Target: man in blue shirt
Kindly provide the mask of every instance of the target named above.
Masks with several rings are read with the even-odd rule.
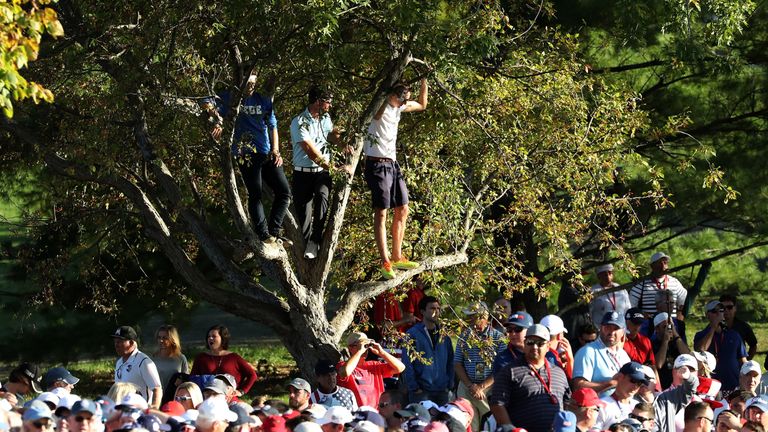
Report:
[[[435,297],[425,296],[419,303],[419,308],[422,313],[422,322],[411,327],[406,333],[407,343],[402,355],[402,361],[405,366],[404,376],[410,403],[430,400],[440,405],[444,405],[449,401],[450,391],[453,387],[454,381],[454,352],[452,342],[448,336],[441,334],[441,329],[439,325],[440,309],[440,303]]]
[[[257,76],[252,73],[249,78],[244,98],[235,122],[234,135],[232,143],[232,154],[238,165],[248,192],[248,208],[256,233],[264,244],[275,244],[279,241],[282,224],[291,200],[291,192],[282,167],[283,161],[280,153],[276,119],[273,109],[271,98],[258,94],[255,90]],[[221,117],[229,112],[230,92],[225,92],[217,97],[216,104],[220,116],[213,116],[217,120],[212,132],[212,137],[218,141],[223,131]],[[268,184],[273,191],[274,198],[268,220],[265,215],[261,200],[262,196],[262,181]]]
[[[329,112],[332,102],[332,93],[326,88],[314,86],[308,92],[308,104],[305,110],[292,120],[290,129],[293,148],[293,159],[294,171],[292,184],[297,220],[302,232],[306,245],[304,256],[307,260],[316,258],[322,238],[328,210],[328,199],[332,182],[330,171],[332,164],[332,157],[328,140],[335,144],[340,144],[340,132],[334,127]],[[353,168],[343,166],[344,170],[350,174]]]
[[[724,309],[722,303],[716,301],[711,301],[705,306],[706,316],[709,322],[708,327],[696,333],[694,337],[694,351],[708,351],[716,356],[717,362],[713,376],[721,382],[723,391],[735,389],[739,384],[739,376],[741,365],[746,362],[747,352],[743,341],[737,331],[727,328],[724,322]]]
[[[614,311],[605,314],[601,323],[600,335],[597,340],[584,346],[576,353],[573,372],[573,389],[586,388],[592,388],[602,397],[610,395],[617,383],[616,376],[623,365],[631,361],[627,353],[622,348],[620,343],[624,336],[625,321],[623,316]]]

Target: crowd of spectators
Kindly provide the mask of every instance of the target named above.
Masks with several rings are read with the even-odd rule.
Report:
[[[537,322],[522,306],[501,298],[489,308],[485,302],[473,302],[457,311],[465,325],[455,335],[444,326],[441,316],[445,311],[438,298],[428,295],[419,280],[400,302],[389,292],[374,301],[372,337],[355,330],[345,336],[340,360],[319,360],[310,376],[293,378],[287,385],[287,401],[254,396],[251,390],[258,377],[250,362],[229,350],[230,330],[221,325],[212,326],[206,334],[206,350],[195,357],[191,366],[182,352],[177,328],[165,324],[156,331],[157,350],[150,356],[139,350],[136,330],[123,325],[111,334],[116,354],[113,385],[103,396],[93,399],[77,397],[78,378],[61,366],[44,371],[27,362],[13,369],[0,390],[0,431],[117,432],[137,431],[208,432],[315,432],[570,432],[601,431],[624,432],[766,432],[768,420],[768,376],[753,358],[758,344],[750,324],[736,317],[737,297],[728,294],[707,302],[700,312],[706,322],[689,343],[685,335],[685,299],[688,293],[679,281],[667,273],[670,256],[658,252],[651,257],[651,276],[625,292],[614,282],[612,265],[597,266],[598,284],[592,288],[592,301],[581,324],[575,327],[557,315],[546,315]]]

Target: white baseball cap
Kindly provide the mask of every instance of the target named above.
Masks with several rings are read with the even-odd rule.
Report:
[[[670,259],[670,256],[663,252],[657,252],[652,255],[650,259],[650,263],[652,264],[661,259],[665,258]]]
[[[661,312],[661,313],[656,314],[653,321],[655,327],[669,319],[669,315],[665,312]]]
[[[749,360],[751,361],[748,361],[742,365],[740,371],[740,375],[745,375],[750,372],[754,372],[753,371],[757,373],[759,378],[762,374],[760,364],[753,360]]]
[[[354,418],[350,411],[346,407],[338,406],[335,406],[328,408],[325,414],[322,418],[315,420],[320,425],[329,423],[338,424],[346,424],[352,422]]]
[[[687,354],[681,354],[675,359],[673,367],[676,369],[686,366],[691,367],[694,371],[698,371],[698,362],[694,356]]]
[[[551,336],[563,333],[568,333],[564,326],[564,322],[559,316],[555,315],[547,315],[541,319],[540,324],[546,326]]]

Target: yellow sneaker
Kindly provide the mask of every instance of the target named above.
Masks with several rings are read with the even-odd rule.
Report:
[[[401,260],[397,261],[394,262],[394,266],[396,269],[405,270],[409,270],[413,269],[418,268],[420,264],[418,262],[410,261],[406,258],[404,256]]]
[[[380,270],[380,271],[383,278],[389,280],[393,279],[395,277],[395,273],[392,268],[392,263],[389,261],[386,262],[381,265]]]

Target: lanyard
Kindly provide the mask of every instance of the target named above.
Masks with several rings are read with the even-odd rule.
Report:
[[[713,343],[715,351],[715,354],[714,352],[716,358],[719,358],[718,351],[719,353],[719,346],[722,345],[724,339],[725,333],[725,331],[721,330],[720,337],[720,342],[718,345],[717,340],[714,336],[713,339]]]
[[[553,404],[558,404],[557,398],[555,396],[551,391],[548,383],[551,383],[551,371],[549,363],[546,359],[544,363],[547,374],[547,382],[544,381],[542,377],[536,369],[529,362],[529,367],[531,370],[533,375],[536,376],[549,396],[550,400]]]
[[[668,275],[664,275],[663,281],[660,282],[654,278],[654,282],[658,290],[662,290],[667,289],[668,285]]]
[[[611,348],[606,347],[606,351],[608,354],[613,363],[616,367],[616,371],[620,370],[621,366],[616,354],[612,352]]]
[[[611,293],[609,298],[608,299],[608,300],[611,304],[613,312],[614,311],[616,311],[616,304],[615,293]]]

